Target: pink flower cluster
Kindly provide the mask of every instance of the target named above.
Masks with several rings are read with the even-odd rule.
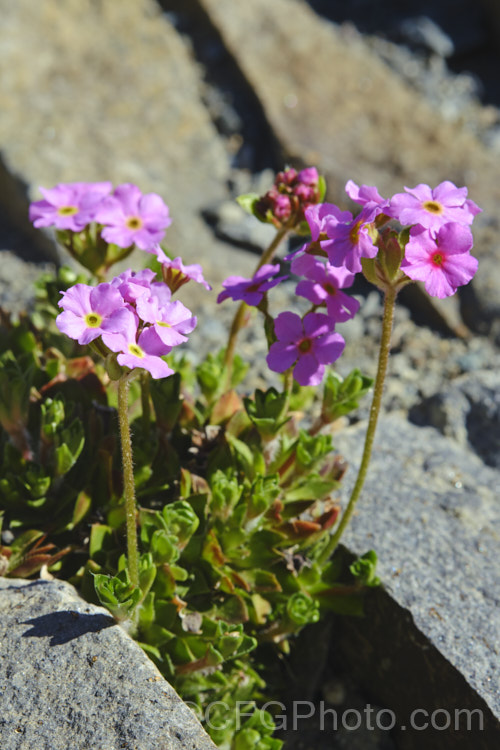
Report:
[[[378,255],[378,227],[393,220],[410,229],[401,268],[409,279],[423,281],[429,294],[442,298],[454,293],[458,287],[469,282],[477,269],[477,260],[470,253],[473,242],[469,226],[481,209],[467,197],[467,188],[457,188],[452,182],[443,182],[434,189],[422,184],[385,200],[375,187],[357,184],[350,180],[346,186],[347,195],[362,208],[356,217],[333,204],[312,202],[303,210],[313,239],[285,259],[292,260],[291,272],[303,277],[296,286],[296,294],[310,300],[313,308],[302,318],[294,312],[282,312],[274,322],[275,341],[271,344],[267,359],[270,370],[283,372],[293,366],[293,376],[300,385],[315,385],[321,381],[326,365],[335,361],[342,353],[345,343],[341,335],[335,332],[335,325],[353,317],[359,309],[359,302],[342,291],[353,283],[356,274],[362,270],[362,258],[373,259]],[[279,265],[268,265],[260,268],[253,278],[230,277],[223,283],[224,291],[219,294],[219,302],[230,297],[256,306],[260,304],[266,292],[285,277],[277,276]],[[279,174],[274,187],[259,204],[285,222],[291,213],[290,193],[297,189],[297,181],[314,182],[311,169],[297,174],[293,169]],[[306,187],[299,191],[306,201],[313,196]],[[318,308],[326,308],[326,313],[317,312]]]
[[[166,227],[171,223],[168,208],[160,196],[154,193],[142,194],[139,188],[132,184],[121,184],[113,190],[111,182],[87,183],[78,182],[58,185],[51,189],[39,188],[44,200],[34,202],[30,205],[29,216],[35,227],[55,227],[56,229],[80,232],[93,222],[101,226],[101,236],[107,242],[125,248],[135,245],[141,249],[148,250],[163,239]]]
[[[382,198],[375,187],[356,184],[350,180],[346,186],[346,192],[352,200],[363,207],[355,219],[350,212],[340,210],[336,205],[326,203],[309,207],[305,213],[311,232],[312,242],[300,249],[296,255],[320,253],[327,256],[329,264],[336,268],[344,268],[353,273],[361,272],[361,258],[375,258],[378,252],[376,241],[376,224],[396,219],[402,225],[410,228],[410,237],[406,246],[401,268],[410,279],[423,281],[428,294],[441,298],[454,294],[458,287],[469,282],[477,270],[477,259],[470,255],[473,239],[469,226],[481,209],[467,197],[467,189],[457,187],[449,181],[442,182],[434,189],[422,184],[398,194],[387,200]]]
[[[469,227],[481,209],[471,200],[467,198],[467,187],[458,188],[450,181],[441,182],[434,190],[424,184],[419,184],[414,189],[405,188],[405,192],[393,196],[385,210],[387,215],[398,220],[402,225],[411,225],[410,234],[401,268],[410,279],[424,282],[427,292],[432,296],[442,298],[453,295],[459,286],[467,284],[473,277],[477,270],[478,260],[470,254],[473,243],[473,237]]]
[[[319,176],[316,168],[310,167],[297,172],[294,168],[289,168],[277,174],[273,186],[256,204],[255,208],[258,215],[269,220],[279,227],[287,223],[293,215],[296,224],[304,220],[304,212],[307,207],[316,203],[320,200]]]
[[[163,283],[153,281],[156,275],[153,271],[147,269],[137,272],[127,270],[107,283],[102,283],[94,287],[78,283],[63,294],[59,304],[63,311],[56,319],[56,324],[61,331],[81,344],[87,344],[100,337],[107,349],[118,354],[117,360],[120,365],[131,369],[142,368],[150,372],[153,378],[162,378],[170,375],[174,372],[162,358],[171,351],[173,347],[187,341],[187,336],[196,326],[196,317],[179,301],[172,301],[170,289]]]

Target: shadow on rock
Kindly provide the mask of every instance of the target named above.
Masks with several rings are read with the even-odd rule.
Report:
[[[23,633],[23,637],[51,637],[50,646],[62,645],[83,635],[98,632],[117,623],[112,617],[100,614],[87,615],[73,611],[59,611],[29,619],[22,624],[31,625],[31,629]]]

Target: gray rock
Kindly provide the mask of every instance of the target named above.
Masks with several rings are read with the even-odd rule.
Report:
[[[404,40],[414,46],[419,47],[438,55],[442,57],[449,57],[455,53],[453,42],[450,38],[432,19],[427,16],[418,16],[405,19],[398,27],[398,30]]]
[[[209,750],[215,747],[189,708],[184,704],[145,654],[114,621],[104,609],[83,602],[69,584],[58,581],[26,581],[0,578],[0,640],[2,647],[0,658],[0,744],[3,750],[87,750],[94,748],[101,750]]]
[[[271,242],[274,238],[276,231],[272,225],[259,222],[252,216],[244,212],[242,208],[234,201],[226,201],[212,209],[205,210],[204,214],[208,221],[214,225],[216,235],[237,247],[244,247],[260,254]]]
[[[356,515],[342,541],[357,555],[373,548],[379,556],[379,573],[386,591],[378,589],[367,600],[367,619],[338,622],[333,650],[349,661],[354,674],[379,702],[396,712],[399,720],[408,718],[411,711],[421,708],[429,712],[441,709],[450,711],[453,719],[455,709],[481,710],[484,730],[478,732],[478,713],[473,715],[475,730],[468,734],[462,723],[459,731],[396,731],[398,748],[483,748],[489,750],[500,742],[500,662],[499,576],[493,561],[497,559],[500,533],[500,473],[485,466],[479,459],[430,428],[418,428],[395,416],[382,419],[376,437],[372,463]],[[352,464],[343,489],[347,498],[361,454],[364,427],[359,425],[335,436],[335,445]]]
[[[456,379],[444,389],[426,399],[411,411],[411,419],[417,424],[431,425],[447,436],[451,437],[463,446],[471,449],[480,456],[487,465],[500,468],[500,376],[498,372],[486,370],[465,375]]]

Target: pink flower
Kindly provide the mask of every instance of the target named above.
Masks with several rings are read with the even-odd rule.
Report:
[[[271,370],[281,373],[287,370],[295,364],[293,376],[300,385],[318,385],[322,380],[326,365],[331,363],[340,357],[343,351],[345,344],[343,337],[332,330],[332,322],[326,314],[309,312],[302,320],[297,314],[290,312],[282,312],[275,320],[275,333],[278,340],[271,345],[266,361]]]
[[[151,287],[151,294],[142,296],[137,299],[136,307],[140,320],[150,324],[163,344],[170,348],[187,341],[187,335],[193,331],[197,323],[197,319],[181,301],[171,301],[171,292],[164,283],[153,283]]]
[[[60,184],[51,189],[39,188],[45,199],[31,203],[29,210],[29,217],[36,228],[53,226],[61,230],[68,230],[79,232],[94,219],[95,212],[101,202],[112,190],[111,182],[86,183],[80,182],[74,183]]]
[[[366,206],[354,220],[349,212],[349,218],[347,222],[326,222],[325,230],[330,242],[321,244],[327,252],[329,261],[335,267],[344,266],[353,273],[361,271],[361,258],[372,258],[377,255],[378,249],[373,243],[369,233],[370,226],[375,217],[379,212],[377,208]]]
[[[428,230],[415,228],[410,231],[410,238],[405,249],[405,256],[400,267],[410,279],[424,281],[426,291],[432,296],[443,298],[451,295],[456,292],[457,287],[467,284],[473,277],[478,267],[478,260],[469,253],[473,243],[472,235],[468,227],[455,223],[447,223],[438,230],[435,238]]]
[[[134,304],[140,296],[150,291],[152,282],[156,275],[154,271],[150,269],[144,269],[137,272],[128,269],[112,279],[110,283],[119,291],[124,301],[130,304]]]
[[[363,206],[373,207],[378,206],[381,212],[383,212],[389,201],[381,197],[376,187],[364,185],[359,186],[351,180],[346,183],[345,190],[348,196],[355,202]]]
[[[308,167],[300,171],[297,176],[297,183],[309,186],[317,186],[319,181],[319,175],[317,169],[314,167]]]
[[[313,241],[321,241],[322,234],[327,234],[327,227],[341,223],[345,223],[352,220],[352,214],[347,211],[342,211],[334,204],[326,203],[322,203],[308,207],[305,212],[305,217],[311,232],[311,237]]]
[[[305,211],[305,218],[310,228],[312,242],[306,244],[284,257],[286,261],[309,252],[318,247],[327,253],[332,241],[328,238],[327,228],[334,225],[347,222],[352,219],[352,214],[347,211],[342,211],[334,204],[324,203],[309,206]]]
[[[405,193],[400,193],[393,196],[385,212],[392,217],[398,219],[403,226],[420,225],[429,230],[434,234],[446,223],[455,222],[462,225],[470,225],[475,217],[481,210],[474,202],[467,198],[467,187],[457,188],[452,182],[444,181],[434,189],[425,184],[420,184],[412,189],[405,187]]]
[[[141,249],[146,250],[163,239],[165,228],[169,226],[171,222],[168,209],[160,196],[153,193],[143,195],[137,186],[130,184],[124,184],[117,187],[112,195],[106,198],[96,212],[96,221],[104,225],[101,235],[108,242],[126,248],[134,244]]]
[[[264,264],[260,267],[252,278],[248,279],[238,276],[229,276],[223,283],[224,290],[218,295],[217,302],[220,303],[226,299],[241,300],[251,306],[258,306],[263,299],[264,293],[276,285],[288,276],[283,276],[272,278],[279,270],[279,265]]]
[[[184,265],[180,257],[172,259],[167,256],[160,245],[156,245],[148,251],[156,254],[158,260],[162,265],[162,269],[163,279],[172,292],[176,291],[184,284],[191,280],[201,284],[208,290],[213,289],[206,281],[203,276],[202,266],[198,264]]]
[[[303,255],[292,263],[291,269],[292,273],[306,276],[307,280],[300,281],[296,288],[296,294],[309,300],[315,305],[326,305],[328,314],[334,322],[343,322],[353,317],[359,309],[360,305],[359,301],[339,290],[351,286],[355,277],[344,267],[335,268],[331,264],[322,262],[310,255]]]
[[[170,347],[166,347],[151,328],[145,328],[138,336],[138,320],[132,311],[126,310],[126,318],[120,332],[114,333],[103,333],[102,338],[105,345],[112,351],[118,353],[117,361],[121,365],[131,369],[140,368],[147,370],[156,379],[170,376],[174,372],[161,357],[170,352]]]
[[[126,311],[123,300],[119,292],[110,283],[102,283],[94,288],[84,284],[76,284],[64,293],[59,305],[64,311],[56,319],[56,324],[60,330],[71,338],[77,340],[79,344],[86,345],[106,332],[117,332],[121,329],[126,319]]]

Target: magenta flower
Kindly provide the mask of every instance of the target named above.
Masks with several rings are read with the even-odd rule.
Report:
[[[146,250],[163,239],[165,229],[171,223],[168,208],[159,195],[152,193],[143,195],[137,186],[130,184],[124,184],[117,187],[112,195],[107,197],[103,202],[96,213],[96,221],[104,225],[101,235],[108,242],[126,248],[134,244],[141,249]]]
[[[191,280],[201,284],[209,291],[212,289],[211,285],[204,279],[201,265],[198,264],[184,265],[180,257],[172,259],[167,256],[160,245],[156,245],[148,251],[156,254],[158,260],[162,265],[162,272],[164,281],[168,285],[172,292],[176,291],[185,283]]]
[[[223,283],[224,290],[218,295],[217,302],[220,303],[226,299],[241,300],[251,306],[258,306],[262,300],[265,292],[275,286],[281,281],[287,277],[286,275],[272,278],[279,270],[279,265],[264,264],[260,267],[252,278],[248,279],[238,276],[229,276]]]
[[[389,201],[381,197],[376,187],[364,185],[359,186],[351,180],[346,183],[345,190],[348,196],[355,202],[363,206],[367,206],[371,208],[377,206],[382,213],[389,202]]]
[[[332,330],[332,322],[326,314],[309,312],[302,320],[297,314],[290,312],[282,312],[275,320],[275,333],[278,340],[271,345],[266,361],[271,370],[281,373],[286,371],[295,364],[293,376],[300,385],[318,385],[322,380],[325,369],[325,365],[330,364],[340,357],[345,346],[344,338]]]
[[[473,244],[472,235],[468,227],[455,223],[448,223],[441,227],[434,238],[428,230],[415,228],[410,231],[410,238],[405,249],[405,256],[400,267],[409,278],[424,282],[426,290],[431,296],[442,298],[455,294],[457,288],[468,283],[476,272],[479,263],[469,252]]]
[[[310,229],[312,241],[321,241],[322,235],[326,235],[328,227],[348,222],[352,220],[352,214],[347,211],[342,211],[334,204],[326,203],[322,203],[307,207],[305,213],[305,217]]]
[[[300,275],[304,275],[308,278],[299,282],[296,288],[296,294],[309,300],[315,305],[326,305],[328,314],[334,322],[343,322],[353,317],[359,309],[360,305],[359,301],[341,291],[341,289],[351,286],[355,277],[344,267],[335,268],[331,264],[322,262],[310,255],[304,255],[294,261],[291,267],[292,272]]]
[[[73,183],[60,184],[51,189],[39,188],[45,200],[32,202],[29,209],[29,217],[36,228],[53,226],[61,230],[68,230],[79,232],[94,219],[95,213],[100,203],[112,191],[112,184],[108,182],[88,183],[77,182]]]
[[[308,167],[300,171],[297,176],[297,182],[300,184],[304,184],[308,186],[317,186],[319,181],[319,175],[317,169],[314,167]]]
[[[64,311],[56,317],[56,324],[60,331],[84,345],[89,343],[106,332],[116,332],[121,330],[126,320],[127,314],[123,300],[118,290],[108,283],[103,283],[93,287],[83,284],[76,284],[64,293],[59,305]]]
[[[120,365],[133,369],[140,368],[147,370],[156,379],[170,376],[174,372],[161,357],[169,353],[171,347],[166,347],[151,328],[147,328],[138,334],[138,320],[132,311],[125,310],[126,318],[120,332],[112,333],[103,333],[102,338],[105,345],[112,351],[118,354],[117,360]]]
[[[137,312],[141,320],[150,324],[163,344],[170,348],[187,341],[187,335],[193,331],[197,323],[197,319],[181,301],[170,301],[171,293],[167,286],[162,283],[153,283],[151,287],[151,294],[137,298]]]
[[[307,243],[291,253],[285,256],[284,260],[288,261],[318,248],[319,247],[326,254],[331,244],[331,240],[328,237],[327,228],[334,225],[347,222],[352,219],[352,214],[347,211],[342,211],[334,204],[324,203],[309,206],[305,211],[305,219],[308,223],[311,234],[312,243]]]
[[[419,184],[414,189],[404,188],[406,192],[394,195],[390,201],[386,213],[400,222],[403,226],[420,225],[429,230],[434,234],[446,223],[455,222],[462,225],[470,225],[475,217],[481,210],[474,202],[467,198],[467,187],[457,188],[452,182],[444,181],[434,189],[425,184]]]
[[[144,269],[137,272],[128,269],[111,280],[111,285],[118,289],[124,301],[130,304],[134,304],[140,296],[150,292],[152,280],[156,277],[156,273],[150,269]]]
[[[313,167],[309,167],[300,171],[297,176],[297,183],[293,188],[293,194],[299,198],[304,204],[315,204],[318,199],[318,189],[319,177],[317,169]]]
[[[373,243],[369,233],[370,225],[379,211],[376,207],[365,206],[354,220],[349,212],[349,220],[345,223],[334,221],[326,222],[326,233],[331,242],[321,244],[327,252],[329,261],[335,267],[344,266],[353,273],[361,271],[361,258],[372,258],[377,255],[378,249]]]

